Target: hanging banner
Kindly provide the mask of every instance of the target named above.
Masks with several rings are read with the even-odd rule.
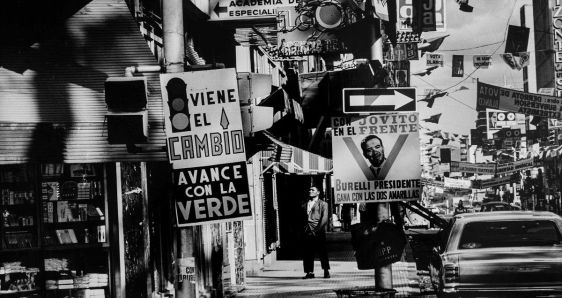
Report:
[[[452,58],[452,66],[453,64],[452,71],[452,77],[463,77],[464,75],[464,56],[462,55],[453,55]]]
[[[490,163],[486,164],[482,163],[473,163],[463,162],[451,161],[450,168],[451,172],[460,172],[478,174],[491,175],[495,174],[496,167],[496,163]]]
[[[473,58],[473,66],[476,68],[486,69],[490,67],[492,63],[492,57],[488,55],[474,55]]]
[[[375,10],[375,16],[379,19],[386,21],[389,21],[389,14],[387,0],[374,0],[371,2]]]
[[[543,95],[518,91],[479,82],[477,84],[477,110],[482,110],[486,108],[491,108],[514,112],[546,118],[552,118],[561,119],[562,99],[557,97]]]
[[[417,32],[423,32],[436,31],[436,6],[435,4],[436,0],[417,0],[412,2],[413,17],[412,19],[413,23],[412,26],[413,30]]]
[[[444,58],[443,54],[439,54],[427,53],[426,56],[426,66],[430,67],[431,66],[436,66],[443,67],[444,63]]]
[[[454,179],[446,177],[444,177],[444,187],[449,188],[467,189],[471,189],[472,187],[472,181],[470,180]]]
[[[562,2],[558,1],[552,1],[554,2],[549,2],[549,6],[552,7],[551,19],[549,20],[552,27],[551,28],[553,33],[552,42],[550,49],[554,49],[554,53],[552,55],[554,61],[552,61],[554,69],[554,85],[556,92],[554,95],[558,96],[562,96],[562,47],[557,46],[562,44],[562,26],[559,25],[562,23]]]
[[[335,188],[335,203],[382,202],[413,200],[420,200],[421,188],[421,175],[419,135],[418,127],[419,119],[417,113],[412,113],[390,114],[380,114],[363,117],[332,117],[332,139]]]
[[[525,27],[509,25],[508,30],[507,36],[506,40],[505,53],[513,53],[526,52],[528,43],[530,29]]]
[[[505,177],[501,177],[485,180],[474,180],[473,183],[473,188],[480,189],[484,189],[493,187],[498,186],[509,184],[513,182],[518,182],[516,181],[512,181],[514,180],[511,176],[507,176]]]
[[[529,158],[529,159],[520,160],[509,163],[497,164],[496,173],[498,175],[510,174],[523,170],[529,169],[534,167],[534,163],[533,158]]]

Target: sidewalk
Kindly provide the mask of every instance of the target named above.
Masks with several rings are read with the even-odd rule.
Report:
[[[256,276],[247,276],[245,290],[237,294],[236,297],[337,297],[335,289],[346,289],[358,287],[374,287],[374,270],[358,270],[352,254],[347,261],[331,261],[331,279],[323,279],[323,272],[320,267],[319,261],[315,262],[316,279],[303,280],[304,273],[302,269],[302,261],[278,261],[267,267]],[[421,296],[416,266],[410,247],[407,244],[405,256],[402,262],[394,263],[392,267],[393,281],[393,287],[397,292],[395,297],[402,297]]]

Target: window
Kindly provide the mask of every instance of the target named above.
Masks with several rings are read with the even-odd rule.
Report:
[[[538,246],[560,244],[561,238],[560,234],[554,222],[547,220],[512,220],[510,221],[494,221],[474,222],[466,224],[461,232],[461,240],[459,244],[459,249],[489,248],[492,247],[507,247]]]

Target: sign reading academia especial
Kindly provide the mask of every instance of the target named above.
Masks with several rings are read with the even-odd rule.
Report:
[[[259,18],[275,18],[277,15],[276,8],[286,6],[296,6],[299,2],[296,0],[211,0],[209,7],[210,8],[209,15],[211,21],[230,20],[247,20]]]
[[[417,200],[421,198],[421,171],[419,145],[419,132],[418,128],[419,118],[418,113],[391,113],[357,117],[332,117],[332,140],[335,186],[335,203],[382,202]]]
[[[161,74],[161,84],[168,156],[174,170],[174,197],[176,213],[176,222],[178,227],[225,221],[246,219],[252,216],[247,175],[246,159],[236,75],[235,69],[219,69],[203,71]]]
[[[547,118],[561,119],[562,102],[562,98],[546,95],[523,92],[478,82],[477,87],[477,109],[480,110],[487,108],[491,108],[496,109]]]

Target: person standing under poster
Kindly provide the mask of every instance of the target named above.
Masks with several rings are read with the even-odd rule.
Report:
[[[317,186],[311,186],[309,190],[309,199],[303,206],[302,214],[305,215],[304,234],[304,249],[303,262],[304,272],[307,274],[302,278],[305,279],[314,278],[314,263],[315,253],[318,252],[322,268],[324,271],[324,278],[330,278],[329,268],[330,269],[326,246],[326,228],[328,221],[328,204],[319,198],[321,194]]]

